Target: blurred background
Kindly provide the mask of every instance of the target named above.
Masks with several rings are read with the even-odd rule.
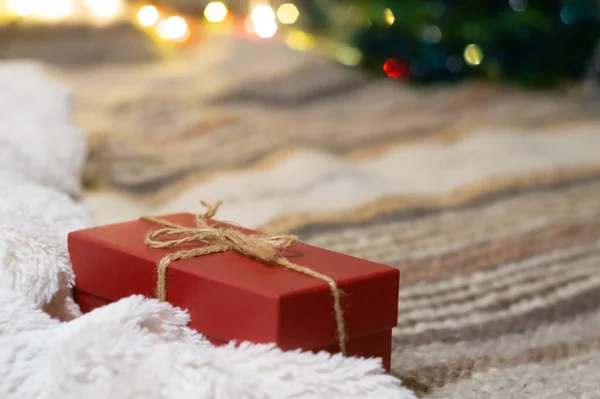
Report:
[[[597,81],[600,67],[596,50],[600,36],[598,0],[497,0],[482,2],[467,0],[293,0],[234,0],[222,1],[184,0],[161,0],[141,2],[128,0],[1,0],[2,40],[0,50],[3,57],[35,57],[58,63],[81,63],[131,61],[161,56],[172,47],[179,49],[198,46],[211,35],[236,35],[251,39],[274,39],[282,42],[295,51],[311,51],[347,66],[361,68],[373,74],[418,83],[450,82],[470,78],[513,82],[525,87],[551,87],[586,78]]]
[[[202,175],[247,167],[292,149],[309,148],[347,157],[408,140],[447,137],[489,128],[529,134],[549,127],[596,120],[599,114],[600,48],[600,16],[598,0],[366,0],[237,0],[215,1],[187,0],[137,1],[115,0],[0,0],[0,57],[5,60],[25,59],[39,61],[53,76],[73,88],[75,121],[90,136],[90,152],[85,178],[89,190],[108,188],[162,201],[171,187],[186,187]]]

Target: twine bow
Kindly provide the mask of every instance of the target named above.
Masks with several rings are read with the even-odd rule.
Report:
[[[153,231],[146,236],[145,243],[149,247],[157,249],[178,248],[190,243],[200,243],[205,245],[190,249],[182,249],[164,256],[157,265],[158,273],[156,296],[160,301],[166,301],[167,293],[167,284],[166,275],[168,266],[174,261],[194,258],[229,251],[234,251],[244,256],[258,260],[268,266],[279,266],[320,280],[328,284],[333,298],[335,318],[337,329],[337,340],[341,353],[346,355],[346,345],[347,337],[341,301],[341,293],[334,279],[307,267],[293,263],[279,253],[283,250],[292,247],[297,244],[298,240],[297,236],[287,235],[272,236],[262,235],[250,235],[228,227],[216,227],[209,225],[207,221],[215,215],[222,204],[222,200],[212,204],[202,201],[202,205],[206,208],[205,214],[196,215],[195,222],[195,227],[187,227],[162,219],[151,217],[141,217],[164,227]],[[168,238],[175,236],[181,238]]]

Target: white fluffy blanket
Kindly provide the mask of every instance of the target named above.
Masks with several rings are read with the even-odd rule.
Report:
[[[81,192],[80,175],[85,153],[85,135],[70,123],[69,91],[44,77],[39,67],[28,62],[0,65],[0,399],[55,398],[157,398],[229,398],[236,399],[299,398],[350,399],[354,398],[401,399],[414,397],[397,379],[384,373],[377,359],[346,358],[320,353],[282,352],[271,345],[211,346],[200,335],[186,328],[188,316],[185,312],[158,301],[137,296],[129,297],[83,316],[70,297],[70,289],[74,279],[66,247],[66,237],[69,231],[92,225],[85,210],[71,199]]]

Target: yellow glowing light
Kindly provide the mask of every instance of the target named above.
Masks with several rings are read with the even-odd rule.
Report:
[[[252,24],[252,29],[257,36],[261,38],[269,38],[274,36],[278,29],[276,21],[276,17],[275,13],[271,7],[267,5],[257,5],[252,11],[250,17]]]
[[[274,36],[278,29],[278,27],[275,21],[265,21],[259,24],[254,23],[254,31],[257,36],[261,38],[270,38]]]
[[[258,25],[265,22],[275,22],[276,17],[273,10],[270,6],[266,5],[258,5],[252,10],[251,14],[251,18],[255,25]]]
[[[186,22],[182,17],[178,16],[173,16],[168,18],[159,24],[157,32],[160,37],[165,40],[181,41],[185,41],[189,37],[190,33],[189,27]]]
[[[9,0],[7,4],[8,9],[15,14],[22,17],[28,16],[34,13],[36,6],[37,0]]]
[[[470,44],[464,49],[463,57],[465,61],[468,65],[475,66],[479,65],[483,59],[483,53],[480,47],[476,44]]]
[[[122,14],[124,7],[123,0],[85,0],[84,3],[87,9],[95,16],[101,18],[111,18],[116,17]]]
[[[355,48],[342,45],[337,49],[336,53],[336,57],[338,61],[345,65],[350,66],[354,66],[358,64],[362,59],[362,55],[360,51]]]
[[[302,31],[296,30],[289,33],[286,38],[286,44],[292,49],[298,51],[305,51],[310,49],[314,47],[315,41],[314,37]]]
[[[73,0],[47,0],[45,1],[37,2],[39,7],[39,8],[35,10],[35,14],[36,14],[43,18],[53,20],[58,20],[66,18],[73,15],[75,10],[75,5]]]
[[[297,8],[294,4],[289,3],[285,3],[280,6],[277,11],[277,17],[282,24],[292,24],[296,22],[299,16],[299,12]]]
[[[388,25],[392,25],[394,23],[395,19],[395,17],[392,11],[389,8],[385,10],[385,20]]]
[[[228,10],[224,3],[216,1],[218,2],[212,2],[207,5],[204,11],[204,15],[206,19],[210,22],[215,23],[223,22],[228,14]]]
[[[137,16],[138,21],[142,26],[146,27],[150,27],[156,25],[160,17],[160,14],[156,7],[149,5],[144,6],[138,11]]]

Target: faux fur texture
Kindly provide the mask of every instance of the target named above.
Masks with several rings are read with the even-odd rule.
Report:
[[[87,155],[87,140],[82,131],[71,123],[71,93],[66,87],[46,78],[37,64],[23,61],[0,65],[0,151],[0,170],[14,170],[24,175],[30,180],[75,196],[81,193],[81,179],[82,167]]]
[[[320,399],[406,399],[415,397],[398,379],[384,373],[379,360],[350,358],[322,353],[282,352],[271,345],[233,344],[214,348],[198,334],[186,327],[189,317],[184,311],[152,299],[131,296],[82,316],[69,295],[74,279],[66,247],[67,232],[92,224],[84,210],[67,195],[77,193],[80,187],[77,177],[85,141],[80,132],[68,123],[68,94],[40,76],[37,68],[25,65],[8,73],[6,67],[0,69],[0,111],[5,123],[0,126],[0,302],[0,399],[102,398],[125,399],[197,398],[202,399]],[[16,80],[29,82],[21,87]]]
[[[60,323],[39,310],[26,298],[12,291],[1,291],[0,296],[0,374],[6,377],[0,380],[0,393],[9,398],[217,398],[222,399],[261,398],[411,398],[411,394],[400,387],[399,382],[392,377],[382,374],[377,361],[297,352],[282,352],[270,345],[243,344],[237,348],[232,345],[216,348],[204,343],[194,342],[200,337],[190,336],[184,327],[188,320],[187,314],[166,304],[136,296],[124,299],[67,323]],[[5,328],[15,318],[19,319],[16,326]]]

